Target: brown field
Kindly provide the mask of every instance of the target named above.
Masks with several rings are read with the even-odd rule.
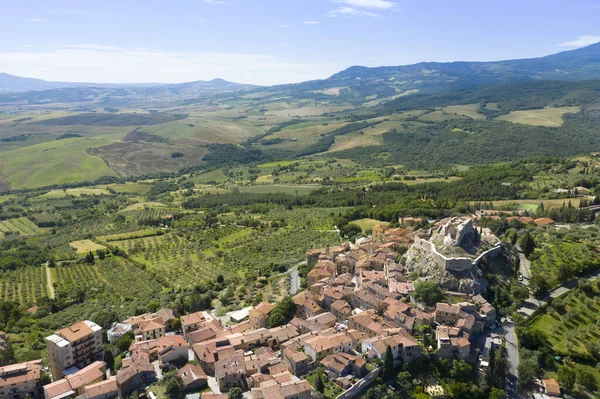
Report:
[[[323,90],[315,90],[310,92],[315,93],[319,93],[334,96],[339,96],[342,89],[346,89],[347,87],[345,86],[343,87],[336,87]]]
[[[548,107],[541,109],[528,110],[520,111],[515,111],[511,112],[507,115],[503,115],[495,119],[521,124],[538,126],[555,127],[562,126],[563,122],[564,122],[562,118],[564,114],[571,113],[576,113],[580,111],[580,107],[561,107],[559,108]]]
[[[354,133],[350,133],[340,136],[336,136],[334,144],[331,147],[326,153],[330,153],[344,150],[357,147],[364,146],[382,145],[383,139],[379,136],[375,135]]]
[[[486,119],[485,116],[477,112],[481,106],[478,104],[466,104],[468,105],[463,105],[449,106],[444,108],[443,111],[448,114],[454,114],[468,117],[474,119]]]
[[[96,251],[99,249],[105,249],[106,247],[102,245],[95,243],[90,240],[81,240],[77,241],[74,241],[68,244],[75,249],[78,254],[82,254],[87,253],[91,251]]]
[[[266,115],[275,116],[299,117],[318,116],[328,113],[339,112],[350,109],[355,108],[351,106],[324,106],[322,107],[305,107],[293,109],[289,109],[279,110],[274,111],[272,110],[267,112]]]
[[[185,166],[198,165],[202,163],[202,157],[207,154],[207,149],[203,148],[169,146],[163,145],[155,145],[144,143],[126,143],[118,142],[102,147],[95,148],[88,150],[88,154],[100,157],[107,165],[121,177],[149,174],[159,171],[175,172]],[[182,152],[184,156],[176,158],[170,157],[173,152]]]

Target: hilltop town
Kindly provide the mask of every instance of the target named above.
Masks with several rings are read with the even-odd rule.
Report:
[[[442,219],[427,230],[413,228],[411,220],[403,220],[403,228],[374,227],[370,236],[336,246],[307,250],[305,288],[289,287],[294,295],[275,304],[266,302],[219,317],[206,311],[180,315],[168,307],[115,322],[106,332],[94,321],[84,320],[59,330],[45,338],[52,381],[42,385],[42,360],[1,367],[0,398],[36,397],[43,393],[45,399],[79,398],[86,399],[126,398],[146,393],[154,399],[156,388],[173,378],[182,393],[200,392],[202,399],[224,399],[233,393],[256,399],[317,397],[325,392],[330,397],[350,398],[362,394],[370,384],[393,368],[405,367],[431,359],[446,359],[471,365],[483,375],[490,372],[490,361],[505,344],[503,335],[494,332],[499,326],[497,310],[484,298],[485,290],[478,266],[482,259],[500,255],[506,249],[489,229],[474,227],[472,217]],[[126,347],[117,369],[114,359],[104,359],[103,342]],[[444,389],[433,374],[420,387],[430,396],[444,397]],[[439,272],[424,272],[433,268]],[[448,281],[462,281],[458,285]]]

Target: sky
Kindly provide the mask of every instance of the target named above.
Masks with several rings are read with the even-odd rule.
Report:
[[[0,71],[15,75],[60,81],[110,83],[181,82],[219,78],[242,83],[270,85],[324,78],[353,65],[373,66],[410,64],[425,61],[482,61],[537,57],[580,47],[600,41],[600,0],[505,0],[499,1],[447,0],[119,0],[0,0]]]

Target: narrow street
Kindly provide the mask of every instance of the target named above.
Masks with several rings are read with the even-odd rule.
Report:
[[[509,365],[509,369],[507,377],[505,390],[508,398],[517,398],[518,394],[518,364],[519,360],[518,353],[518,345],[516,336],[514,323],[510,322],[506,322],[503,326],[505,333],[505,339],[507,354]]]
[[[297,264],[291,269],[290,270],[289,274],[290,278],[290,289],[289,291],[290,295],[294,295],[300,290],[301,280],[298,273],[298,267],[306,264],[306,261],[302,261]]]

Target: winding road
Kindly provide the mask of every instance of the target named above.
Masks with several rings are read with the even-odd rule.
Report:
[[[290,295],[295,295],[300,289],[301,284],[301,280],[298,273],[298,267],[306,264],[306,261],[302,261],[297,264],[289,271],[290,283],[290,287],[289,291]]]

